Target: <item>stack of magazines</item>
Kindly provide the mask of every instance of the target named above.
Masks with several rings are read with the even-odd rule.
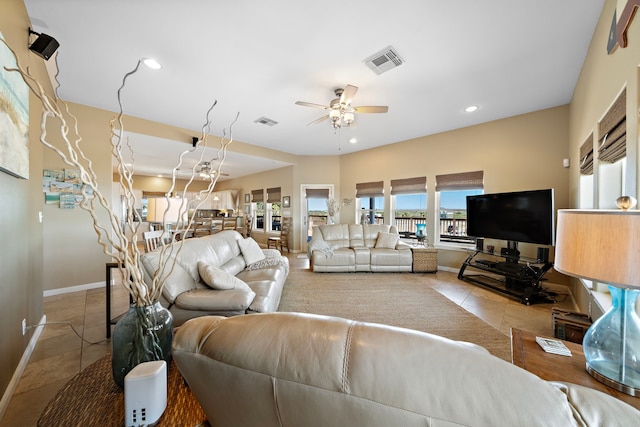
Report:
[[[544,351],[549,353],[567,356],[571,356],[571,352],[562,341],[548,338],[536,337],[536,342],[541,346]]]

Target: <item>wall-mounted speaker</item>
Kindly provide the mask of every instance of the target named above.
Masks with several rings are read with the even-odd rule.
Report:
[[[127,427],[152,425],[157,422],[164,412],[167,404],[167,370],[166,361],[158,361],[144,362],[136,366],[126,375],[124,380],[125,416],[125,426]]]
[[[52,56],[59,47],[59,43],[52,37],[48,35],[40,33],[33,32],[32,30],[28,30],[30,34],[37,34],[38,36],[36,40],[28,48],[46,60],[48,60]]]

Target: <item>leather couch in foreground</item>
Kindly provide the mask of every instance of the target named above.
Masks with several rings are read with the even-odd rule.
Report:
[[[623,402],[603,393],[576,385],[551,383],[490,354],[479,346],[454,341],[417,331],[315,315],[288,313],[270,313],[231,317],[203,317],[191,320],[178,329],[173,342],[173,358],[204,411],[211,426],[310,427],[344,426],[355,427],[424,426],[435,427],[472,426],[559,426],[640,426],[640,412]]]
[[[180,252],[174,252],[177,259],[174,269],[167,278],[162,293],[161,304],[169,309],[173,316],[174,326],[178,326],[190,318],[206,315],[231,316],[256,312],[272,312],[278,309],[284,285],[289,272],[289,260],[274,249],[260,249],[256,242],[250,238],[244,239],[242,235],[234,230],[228,230],[204,237],[187,239],[164,249],[175,249],[182,245]],[[157,268],[162,247],[140,256],[146,283],[151,283],[153,273]]]
[[[368,224],[334,224],[317,226],[313,227],[313,234],[308,246],[311,269],[315,272],[412,272],[412,254],[410,246],[400,241],[400,237],[396,227],[388,225]]]

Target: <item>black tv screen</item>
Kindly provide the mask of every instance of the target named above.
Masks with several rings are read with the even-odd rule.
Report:
[[[544,190],[539,190],[467,196],[467,236],[490,238],[502,240],[548,245],[554,245],[554,195],[553,188]]]

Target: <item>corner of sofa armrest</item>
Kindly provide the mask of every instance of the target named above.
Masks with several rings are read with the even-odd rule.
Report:
[[[404,242],[399,241],[396,245],[395,249],[398,250],[411,250],[411,245],[408,244]]]
[[[174,338],[172,342],[172,351],[178,351],[197,352],[201,347],[213,330],[217,328],[220,322],[227,318],[223,316],[201,316],[190,319],[175,329]]]

